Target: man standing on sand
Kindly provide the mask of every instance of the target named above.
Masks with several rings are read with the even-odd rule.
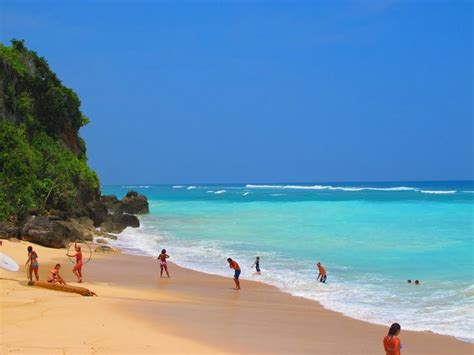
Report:
[[[235,261],[230,258],[227,259],[230,268],[235,270],[234,277],[233,279],[236,285],[235,290],[239,290],[241,289],[240,286],[239,278],[241,271],[239,264]]]
[[[325,283],[327,278],[326,269],[322,266],[320,262],[318,262],[317,265],[316,265],[319,271],[319,273],[317,279],[318,281],[318,278],[320,282]]]

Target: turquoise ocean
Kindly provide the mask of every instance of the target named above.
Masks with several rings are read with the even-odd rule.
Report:
[[[238,261],[243,269],[241,278],[265,282],[291,294],[319,301],[323,306],[354,318],[385,325],[395,321],[401,323],[403,329],[426,330],[455,336],[466,341],[474,342],[473,228],[474,224],[474,181],[452,182],[331,183],[293,184],[154,185],[103,186],[103,193],[122,197],[131,189],[148,196],[151,214],[141,217],[141,228],[129,228],[119,235],[115,244],[131,253],[155,256],[165,247],[174,263],[194,270],[231,277],[226,260],[229,256]],[[316,261],[321,261],[328,271],[328,284],[316,283]],[[261,257],[262,276],[255,275],[251,265],[257,255]],[[408,279],[421,281],[421,285],[407,284]]]

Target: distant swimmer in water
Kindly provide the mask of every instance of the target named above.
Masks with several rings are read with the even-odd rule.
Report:
[[[167,260],[165,259],[169,258],[169,255],[166,253],[166,249],[163,249],[158,257],[158,258],[160,261],[160,277],[163,277],[163,270],[165,271],[168,277],[169,279],[170,277],[167,267]]]
[[[233,279],[235,283],[235,290],[240,290],[240,284],[239,277],[241,273],[241,270],[239,264],[235,261],[230,258],[227,259],[227,260],[231,269],[234,269],[234,277]]]
[[[54,284],[58,284],[67,285],[66,283],[60,275],[59,272],[61,266],[60,264],[56,264],[54,268],[50,271],[47,282]]]
[[[74,244],[74,248],[76,252],[77,253],[73,255],[65,254],[69,257],[74,257],[76,258],[76,262],[72,270],[72,271],[77,278],[78,279],[78,283],[82,283],[82,268],[83,264],[81,247],[75,242]]]
[[[411,284],[412,282],[412,280],[410,279],[406,281],[408,282],[407,283]]]
[[[261,257],[257,256],[255,261],[253,265],[251,266],[254,267],[255,267],[256,273],[256,274],[260,275],[261,274],[260,265],[260,258]]]
[[[326,269],[322,266],[320,262],[319,261],[316,265],[319,271],[319,273],[317,279],[318,280],[323,283],[325,283],[327,278],[327,276]]]
[[[415,280],[415,285],[420,285],[420,281],[419,280]]]
[[[390,328],[388,332],[388,335],[384,337],[383,341],[384,349],[386,353],[386,355],[400,355],[402,346],[401,345],[400,340],[397,335],[399,335],[401,330],[401,326],[397,323],[393,323]]]
[[[30,264],[29,265],[28,271],[28,275],[30,282],[32,282],[33,274],[34,272],[36,280],[39,281],[39,265],[38,260],[37,262],[38,257],[37,253],[34,251],[32,246],[28,246],[27,250],[28,252],[28,258],[25,264],[26,265]]]

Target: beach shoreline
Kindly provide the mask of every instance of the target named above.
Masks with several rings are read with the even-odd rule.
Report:
[[[147,353],[160,352],[167,353],[352,353],[369,354],[382,352],[382,339],[389,327],[356,320],[322,307],[318,302],[290,295],[274,287],[258,281],[242,280],[242,291],[232,290],[231,270],[228,278],[202,273],[170,264],[171,279],[159,278],[159,265],[153,257],[123,254],[94,254],[92,262],[84,267],[84,286],[97,293],[99,297],[83,297],[26,286],[26,271],[23,265],[17,274],[0,270],[2,312],[1,349],[2,353],[99,353]],[[451,337],[427,332],[403,331],[403,323],[401,337],[405,353],[470,354],[474,351],[474,345]],[[40,278],[44,280],[55,262],[63,263],[62,273],[67,282],[76,285],[64,250],[34,246],[40,257]],[[26,242],[14,243],[6,241],[0,250],[21,264],[26,258]],[[79,334],[74,333],[75,323],[84,324]],[[67,330],[57,331],[58,322],[67,324]],[[23,344],[26,333],[28,337],[28,347]]]

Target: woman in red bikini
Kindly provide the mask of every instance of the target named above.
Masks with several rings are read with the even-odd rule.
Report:
[[[401,326],[397,323],[393,323],[390,328],[387,336],[385,336],[383,341],[384,349],[386,353],[386,355],[400,355],[401,347],[400,339],[398,338],[398,334],[399,336],[401,330]]]
[[[76,254],[73,255],[65,254],[69,257],[75,257],[76,259],[76,263],[72,271],[76,276],[78,278],[78,282],[82,284],[82,265],[83,267],[82,254],[81,247],[77,245],[77,242],[74,243],[74,249],[75,247]]]
[[[167,267],[167,260],[165,259],[169,258],[169,255],[166,254],[166,249],[163,249],[158,257],[158,258],[160,261],[160,277],[163,277],[163,271],[164,269],[166,273],[168,277],[169,279],[170,277]]]
[[[63,278],[60,276],[59,271],[61,267],[61,265],[60,264],[56,264],[54,268],[50,271],[47,282],[48,281],[49,283],[56,284],[67,285]]]

